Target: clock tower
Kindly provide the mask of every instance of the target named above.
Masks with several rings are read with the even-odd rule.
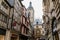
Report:
[[[30,18],[30,21],[32,25],[34,21],[34,10],[32,6],[32,2],[30,2],[29,5],[28,9],[27,7],[27,12]]]

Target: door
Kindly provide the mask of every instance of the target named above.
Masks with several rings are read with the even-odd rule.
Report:
[[[5,35],[4,37],[4,35],[0,35],[0,40],[4,40]]]

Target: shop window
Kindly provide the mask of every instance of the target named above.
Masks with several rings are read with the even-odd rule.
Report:
[[[4,35],[0,35],[0,40],[4,40],[5,35],[4,37]]]
[[[25,29],[24,31],[24,26],[22,26],[22,31],[20,32],[24,33]]]

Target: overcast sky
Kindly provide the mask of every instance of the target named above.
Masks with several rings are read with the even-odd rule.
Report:
[[[42,9],[42,0],[29,0],[24,0],[23,2],[22,0],[23,6],[24,4],[27,9],[29,5],[29,2],[31,1],[32,3],[32,5],[34,9],[34,19],[42,19],[43,12]]]

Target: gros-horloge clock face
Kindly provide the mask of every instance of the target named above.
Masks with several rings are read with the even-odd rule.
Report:
[[[38,29],[37,33],[41,32],[39,31]]]
[[[36,34],[40,34],[40,30],[38,30],[37,29]]]

